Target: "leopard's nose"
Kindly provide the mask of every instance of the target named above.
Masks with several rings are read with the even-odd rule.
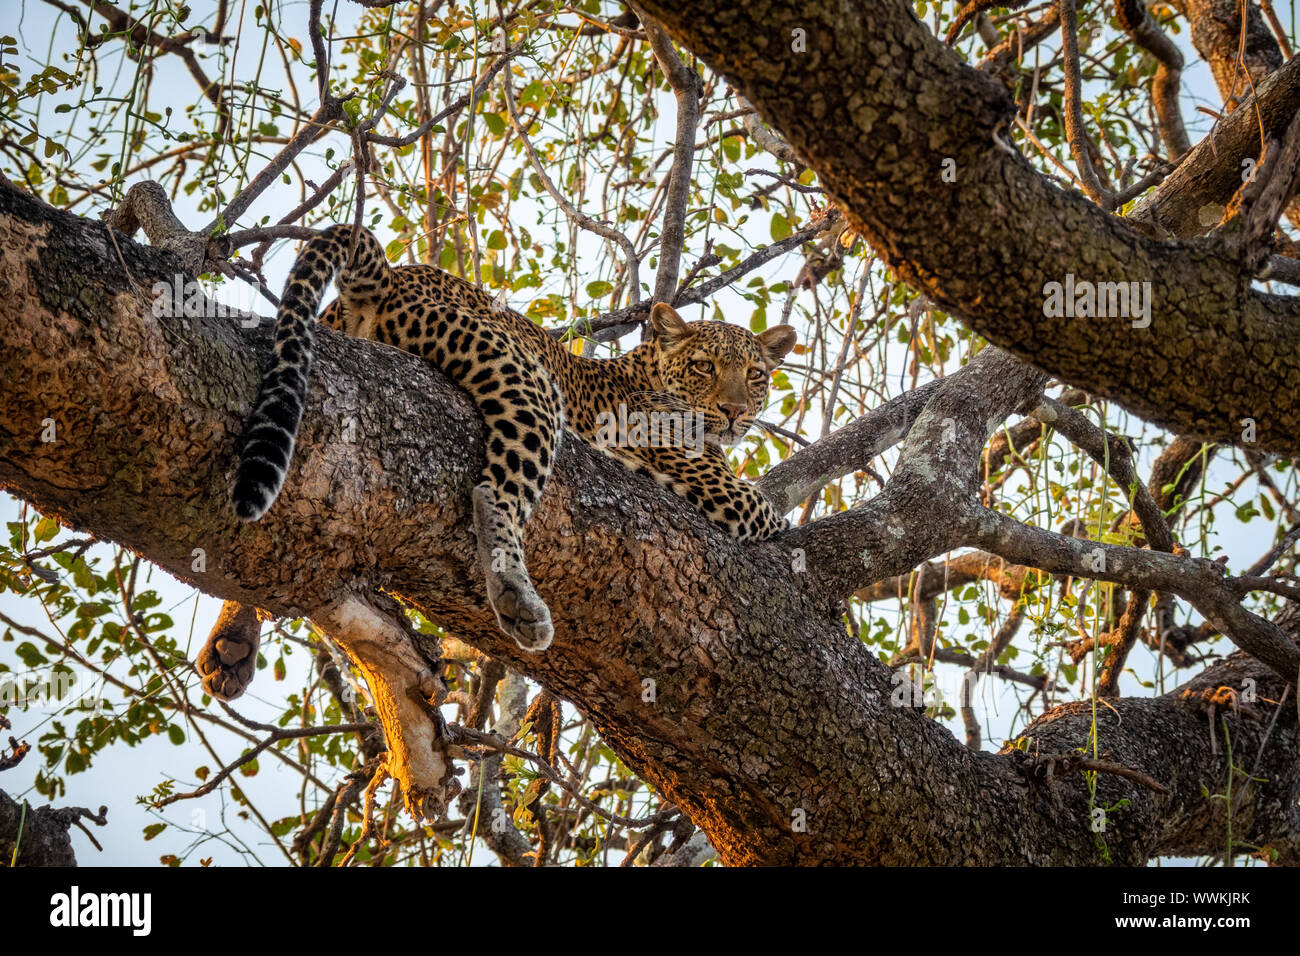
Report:
[[[741,404],[730,404],[720,403],[719,407],[724,414],[733,422],[746,412],[746,406]]]

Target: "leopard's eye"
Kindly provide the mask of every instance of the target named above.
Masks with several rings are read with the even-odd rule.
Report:
[[[709,374],[713,372],[714,366],[712,362],[707,360],[696,360],[691,363],[693,370],[701,374]]]
[[[762,382],[767,378],[767,374],[764,369],[756,367],[750,369],[748,373],[748,377],[751,382],[756,383]]]

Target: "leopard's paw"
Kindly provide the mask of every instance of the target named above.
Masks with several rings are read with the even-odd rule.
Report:
[[[231,701],[242,695],[252,681],[256,667],[257,653],[260,642],[260,621],[255,608],[244,607],[234,602],[226,602],[218,620],[196,660],[196,666],[202,679],[202,687],[207,694],[222,701]]]
[[[474,487],[473,496],[475,526],[480,564],[484,572],[488,597],[502,631],[513,638],[524,651],[539,652],[550,646],[554,634],[550,611],[535,589],[524,564],[519,536],[520,531],[497,504],[494,490],[490,484],[482,483]]]
[[[488,571],[487,576],[488,596],[501,629],[515,640],[524,651],[539,652],[550,646],[554,632],[549,609],[536,592],[526,574],[506,571],[498,572]]]

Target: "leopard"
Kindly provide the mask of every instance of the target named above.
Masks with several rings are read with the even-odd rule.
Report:
[[[244,522],[256,522],[272,507],[286,480],[308,392],[316,321],[338,332],[401,349],[430,362],[469,394],[485,426],[485,463],[471,491],[474,535],[489,602],[500,629],[528,653],[546,650],[555,636],[552,615],[529,577],[523,549],[524,528],[539,501],[565,435],[574,435],[681,497],[729,535],[743,541],[769,539],[789,525],[754,484],[735,474],[724,450],[741,442],[766,404],[772,375],[796,343],[796,332],[787,324],[757,332],[720,320],[686,321],[668,302],[651,305],[646,340],[610,359],[583,355],[470,281],[430,264],[390,264],[381,243],[369,229],[349,224],[331,226],[304,243],[292,268],[277,310],[273,349],[241,440],[233,492],[234,513]],[[322,298],[332,282],[338,295],[317,317]],[[646,437],[646,422],[659,423],[658,434]]]

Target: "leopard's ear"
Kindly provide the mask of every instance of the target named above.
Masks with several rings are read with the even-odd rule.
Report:
[[[764,358],[770,368],[775,368],[782,364],[784,358],[794,345],[796,340],[796,332],[790,325],[778,325],[767,329],[758,335]]]
[[[695,334],[676,311],[666,303],[660,302],[653,305],[650,315],[650,324],[654,339],[664,348],[672,348]]]

